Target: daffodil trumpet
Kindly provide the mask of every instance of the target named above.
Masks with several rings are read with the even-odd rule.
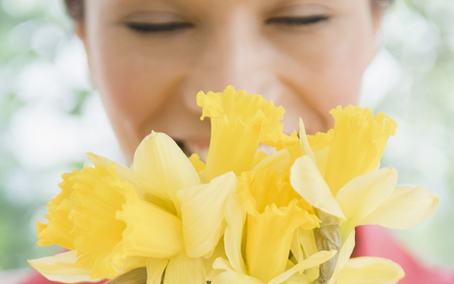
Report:
[[[220,93],[197,93],[197,104],[203,108],[202,119],[209,117],[213,126],[207,160],[202,162],[195,152],[189,159],[173,140],[164,133],[152,132],[140,144],[135,152],[133,165],[129,167],[89,152],[88,159],[94,164],[64,175],[60,193],[48,203],[47,225],[37,221],[38,246],[46,246],[56,244],[69,250],[57,255],[29,261],[31,265],[49,280],[66,283],[95,282],[107,278],[109,283],[186,284],[203,284],[210,280],[212,284],[282,284],[302,283],[306,284],[397,283],[404,275],[402,268],[390,260],[368,257],[350,259],[355,243],[355,226],[373,224],[395,229],[407,229],[417,226],[432,215],[441,199],[424,187],[397,187],[398,174],[394,168],[379,168],[379,163],[389,137],[395,134],[397,123],[383,113],[375,115],[369,109],[350,106],[334,108],[331,112],[335,119],[334,128],[327,132],[307,136],[304,124],[300,118],[299,136],[296,132],[289,135],[282,132],[284,109],[259,95],[238,91],[230,86]],[[260,143],[273,147],[274,153],[259,152]]]

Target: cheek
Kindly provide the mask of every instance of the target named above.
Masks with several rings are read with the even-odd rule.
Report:
[[[92,67],[92,71],[108,112],[111,113],[111,119],[126,126],[138,134],[143,123],[158,113],[163,106],[176,91],[177,83],[182,76],[179,68],[173,66],[182,66],[183,61],[175,57],[163,57],[162,54],[167,54],[148,46],[131,46],[130,41],[126,39],[122,42],[117,41],[117,37],[106,36],[97,41],[94,49],[96,61]],[[156,54],[162,56],[154,56]]]
[[[287,111],[285,124],[288,131],[297,128],[297,117],[302,117],[308,126],[308,132],[313,134],[319,131],[326,131],[334,126],[334,121],[329,111],[339,105],[346,106],[350,104],[355,105],[358,101],[363,73],[368,65],[373,53],[373,35],[366,29],[356,29],[350,30],[346,28],[341,30],[337,29],[318,34],[305,41],[293,39],[293,44],[288,44],[281,48],[286,57],[279,58],[281,74],[297,95],[286,96],[283,104]]]
[[[153,125],[147,126],[144,131],[144,125],[155,117],[159,116],[160,110],[168,101],[170,96],[174,93],[175,83],[178,79],[178,73],[170,67],[173,63],[168,60],[156,58],[149,54],[146,47],[142,48],[135,48],[129,45],[127,41],[119,42],[117,37],[109,37],[107,32],[102,38],[94,38],[91,42],[91,48],[90,55],[92,59],[90,63],[91,72],[96,85],[100,92],[104,105],[120,144],[127,158],[131,161],[134,151],[142,139],[153,129],[157,131],[164,131]],[[164,60],[168,64],[163,64]]]
[[[330,49],[322,50],[323,54],[318,62],[314,62],[317,66],[319,77],[315,78],[319,84],[321,90],[324,94],[324,100],[320,102],[323,103],[325,109],[328,108],[330,109],[339,105],[345,106],[351,104],[357,104],[363,74],[369,63],[370,59],[370,51],[371,47],[370,43],[373,39],[361,37],[361,34],[352,34],[348,37],[345,36],[331,45]]]

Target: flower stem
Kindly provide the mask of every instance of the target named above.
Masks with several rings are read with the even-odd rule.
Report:
[[[342,242],[340,226],[338,218],[322,211],[318,209],[315,209],[315,212],[321,221],[320,228],[314,228],[314,235],[317,247],[319,251],[326,250],[338,250],[339,253]],[[335,256],[326,262],[320,265],[320,270],[319,278],[313,282],[315,284],[324,284],[328,283],[332,276],[334,272],[338,258],[339,254],[338,252]]]

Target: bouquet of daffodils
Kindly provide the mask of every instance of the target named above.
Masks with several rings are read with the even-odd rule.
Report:
[[[370,110],[357,107],[338,107],[330,112],[335,117],[335,128],[325,133],[307,136],[301,119],[299,132],[288,135],[282,133],[284,109],[258,95],[235,90],[230,86],[222,93],[197,93],[197,104],[204,109],[201,119],[209,116],[212,125],[210,146],[205,163],[195,154],[188,158],[172,139],[164,133],[153,132],[142,141],[135,153],[131,168],[94,154],[88,154],[88,159],[95,165],[63,175],[62,191],[48,203],[47,225],[37,222],[38,246],[57,244],[69,250],[57,255],[29,261],[31,265],[49,280],[66,283],[95,282],[108,278],[108,283],[179,284],[221,284],[338,283],[396,283],[405,275],[400,266],[390,260],[370,257],[350,258],[355,244],[355,226],[373,224],[396,229],[409,229],[425,221],[436,209],[440,198],[425,187],[396,187],[398,175],[394,168],[378,168],[388,138],[395,133],[397,123],[381,112],[374,117]],[[271,155],[258,150],[260,144],[272,146],[275,150]]]

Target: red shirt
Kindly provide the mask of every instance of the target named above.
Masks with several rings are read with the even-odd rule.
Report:
[[[368,225],[366,226],[361,226],[356,228],[356,245],[352,257],[371,256],[386,258],[398,263],[403,269],[406,275],[398,284],[454,284],[454,272],[444,272],[426,265],[414,255],[386,229],[382,228],[384,227]]]
[[[401,243],[395,238],[384,228],[377,226],[362,226],[356,228],[356,246],[354,251],[352,257],[369,256],[383,257],[391,260],[401,265],[406,274],[405,278],[400,281],[399,284],[454,284],[454,273],[443,272],[427,266],[416,257]],[[58,283],[47,280],[37,272],[33,272],[22,284],[43,284]],[[104,281],[98,283],[104,283]]]

